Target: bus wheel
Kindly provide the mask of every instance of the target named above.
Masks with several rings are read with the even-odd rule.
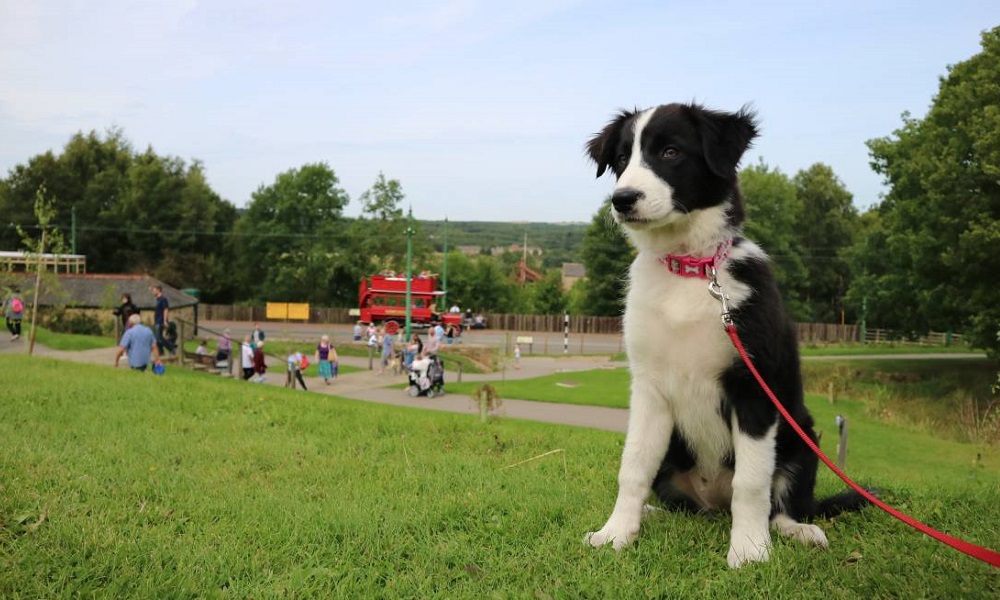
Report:
[[[384,323],[385,332],[391,335],[395,335],[399,330],[399,323],[393,320],[389,320]]]

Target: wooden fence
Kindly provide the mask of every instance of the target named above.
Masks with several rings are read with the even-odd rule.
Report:
[[[562,332],[564,327],[564,315],[536,315],[488,313],[484,315],[490,329],[524,332]],[[859,326],[848,325],[813,323],[798,323],[798,339],[804,343],[838,343],[859,341]],[[205,320],[254,322],[267,320],[265,306],[220,305],[200,304],[201,318]],[[621,332],[621,317],[576,316],[571,315],[569,319],[569,333],[617,334]],[[310,307],[308,323],[353,323],[357,317],[350,315],[350,309]],[[869,341],[873,341],[872,332],[881,330],[869,330]],[[885,341],[887,333],[883,332],[881,339]]]

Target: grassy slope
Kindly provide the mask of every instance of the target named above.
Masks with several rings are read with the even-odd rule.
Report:
[[[581,546],[582,532],[601,525],[613,503],[621,434],[511,421],[482,426],[472,417],[400,409],[202,377],[178,371],[162,378],[86,365],[77,366],[72,387],[66,385],[64,365],[52,361],[5,356],[0,365],[5,391],[0,422],[0,598],[94,595],[110,597],[246,596],[514,598],[779,597],[995,597],[1000,590],[998,572],[928,540],[873,509],[823,524],[834,546],[827,552],[806,550],[787,540],[776,540],[772,562],[732,573],[725,567],[728,518],[666,514],[649,520],[638,545],[621,554]],[[862,421],[852,423],[852,471],[878,485],[889,501],[942,529],[982,544],[997,545],[1000,504],[996,458],[985,467],[972,465],[973,449]],[[511,469],[503,467],[554,449],[564,452]],[[843,487],[824,472],[819,485],[826,494]],[[829,422],[833,410],[814,402],[819,422]]]

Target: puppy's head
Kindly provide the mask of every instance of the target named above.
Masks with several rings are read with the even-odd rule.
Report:
[[[736,181],[736,168],[740,159],[758,133],[754,114],[745,108],[736,113],[713,111],[696,104],[669,104],[642,111],[622,111],[587,143],[587,153],[596,164],[598,178],[609,168],[618,179],[612,196],[613,216],[620,224],[633,229],[650,229],[678,222],[695,211],[716,207],[725,207],[729,223],[736,226],[744,219]]]

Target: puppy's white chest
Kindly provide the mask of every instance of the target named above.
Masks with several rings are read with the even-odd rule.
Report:
[[[625,340],[633,367],[639,371],[672,372],[680,377],[697,379],[703,377],[715,379],[719,372],[730,364],[734,353],[721,326],[721,304],[708,292],[708,280],[682,277],[668,271],[660,263],[639,257],[632,266],[624,322]]]

